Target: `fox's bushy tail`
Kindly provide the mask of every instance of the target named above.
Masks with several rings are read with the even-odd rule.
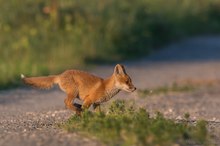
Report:
[[[48,89],[52,87],[53,87],[53,86],[56,82],[57,84],[58,76],[54,75],[49,76],[37,77],[26,77],[22,74],[21,73],[21,78],[24,83],[33,87],[39,88],[42,89]]]

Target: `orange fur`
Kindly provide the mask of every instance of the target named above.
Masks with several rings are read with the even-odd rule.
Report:
[[[109,100],[121,90],[124,90],[128,92],[132,92],[136,89],[132,83],[131,79],[127,73],[126,74],[125,68],[121,65],[117,64],[115,67],[114,72],[109,78],[105,79],[95,76],[86,72],[75,70],[68,70],[64,72],[59,75],[55,75],[44,77],[33,77],[27,78],[22,75],[22,79],[24,83],[32,86],[35,87],[43,89],[51,88],[54,84],[58,84],[62,91],[63,90],[67,95],[67,97],[64,102],[65,102],[66,107],[75,111],[80,114],[81,108],[78,107],[80,106],[75,106],[74,107],[73,102],[75,98],[78,98],[83,101],[83,103],[82,107],[85,108],[89,108],[93,103],[94,108],[95,108],[100,105],[100,104]]]
[[[56,76],[50,76],[46,77],[35,77],[25,78],[24,76],[23,81],[23,82],[31,86],[43,89],[48,89],[52,87],[55,82]]]

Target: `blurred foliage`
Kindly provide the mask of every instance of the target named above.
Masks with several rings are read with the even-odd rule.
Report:
[[[91,1],[85,0],[22,0],[24,1],[12,0],[6,1],[0,0],[0,70],[1,74],[0,79],[0,83],[1,87],[8,84],[16,84],[20,73],[31,75],[38,75],[54,73],[64,69],[84,65],[93,62],[117,61],[141,56],[147,54],[165,43],[185,36],[207,33],[216,33],[220,32],[220,1],[216,0],[201,0],[197,1],[187,0],[138,0],[134,1],[130,0],[95,0]]]
[[[80,116],[74,115],[65,123],[60,126],[70,132],[78,132],[85,135],[94,136],[108,145],[117,146],[121,145],[122,146],[161,146],[174,146],[181,145],[179,146],[202,145],[210,145],[210,136],[206,127],[207,123],[204,121],[199,121],[194,125],[190,124],[186,119],[181,122],[176,122],[172,120],[164,118],[162,114],[158,112],[155,118],[150,118],[149,113],[144,109],[135,109],[134,105],[130,105],[126,102],[121,100],[115,100],[111,105],[109,111],[97,113],[86,111]]]
[[[191,84],[190,83],[181,85],[182,84],[178,84],[174,82],[171,86],[165,85],[166,86],[162,86],[152,89],[141,89],[137,90],[137,92],[139,96],[140,97],[144,98],[148,96],[164,94],[166,95],[170,93],[181,93],[192,92],[199,89],[200,87],[201,89],[201,84],[200,86]]]

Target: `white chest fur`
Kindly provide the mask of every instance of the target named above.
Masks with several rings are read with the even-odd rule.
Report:
[[[120,90],[116,88],[109,90],[106,91],[104,96],[99,100],[95,103],[99,104],[105,102],[109,100],[119,92]]]

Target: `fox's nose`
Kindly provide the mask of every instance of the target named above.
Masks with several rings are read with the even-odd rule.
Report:
[[[131,88],[132,92],[136,90],[136,87],[132,87],[134,88]]]

